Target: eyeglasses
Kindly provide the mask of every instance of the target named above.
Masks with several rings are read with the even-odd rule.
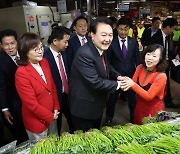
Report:
[[[33,49],[35,53],[43,52],[44,50],[43,46],[39,47],[41,48],[37,48]]]

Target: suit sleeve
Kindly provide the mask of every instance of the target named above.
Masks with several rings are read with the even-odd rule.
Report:
[[[141,42],[141,43],[144,48],[147,44],[146,39],[148,31],[148,29],[145,29],[142,35]]]
[[[15,76],[15,81],[16,87],[22,101],[22,105],[26,107],[29,111],[33,112],[31,113],[36,115],[35,116],[41,120],[45,121],[48,124],[52,121],[54,116],[52,112],[48,110],[38,103],[37,98],[36,100],[36,95],[30,81],[29,75],[25,69],[19,69],[18,67],[18,69]]]
[[[135,40],[136,47],[135,56],[135,64],[136,68],[141,62],[141,59],[139,50],[139,46],[137,40]]]
[[[112,50],[113,50],[111,46],[110,46],[108,50],[106,51],[107,53],[107,64],[109,69],[109,73],[110,79],[117,80],[117,77],[120,75],[122,75],[118,72],[117,72],[111,64],[111,60],[113,59],[112,56]]]
[[[7,101],[6,97],[7,99],[7,91],[6,78],[5,74],[1,68],[0,69],[0,109],[8,108]]]
[[[75,55],[72,43],[69,41],[69,44],[65,52],[66,52],[67,58],[68,67],[70,68],[68,68],[71,72],[71,68],[73,61],[73,59]]]
[[[94,89],[99,90],[103,90],[108,91],[115,90],[117,87],[117,81],[107,80],[109,79],[104,79],[99,76],[97,71],[97,67],[94,59],[86,54],[82,54],[75,57],[77,57],[76,61],[75,66],[77,70],[81,75],[83,79],[86,84]]]

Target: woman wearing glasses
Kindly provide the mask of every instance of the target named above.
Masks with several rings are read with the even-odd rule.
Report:
[[[20,60],[18,62],[19,67],[18,67],[15,78],[16,86],[18,92],[22,101],[22,114],[23,120],[28,136],[30,140],[39,140],[48,135],[51,130],[52,121],[57,119],[59,113],[58,110],[60,109],[56,90],[51,73],[48,62],[43,58],[43,54],[44,50],[39,36],[33,33],[26,33],[18,39],[18,51],[20,56]]]

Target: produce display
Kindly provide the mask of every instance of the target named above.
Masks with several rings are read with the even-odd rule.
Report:
[[[175,118],[180,117],[180,114],[176,113],[178,112],[169,112],[165,111],[161,111],[159,112],[153,117],[150,116],[146,117],[143,118],[142,121],[143,124],[151,123],[165,121],[172,119],[177,119]]]
[[[118,125],[113,127],[104,127],[100,130],[95,129],[91,129],[87,132],[83,133],[82,131],[76,131],[73,135],[66,132],[59,137],[55,135],[51,135],[47,137],[35,144],[35,146],[31,149],[30,154],[180,154],[180,125],[176,125],[163,122],[158,122],[156,123],[147,124],[141,125],[127,124],[123,126]]]

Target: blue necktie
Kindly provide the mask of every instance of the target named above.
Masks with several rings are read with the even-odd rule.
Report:
[[[127,50],[125,45],[125,41],[127,40],[121,40],[122,42],[122,48],[123,58],[125,59],[126,58],[126,54]]]

